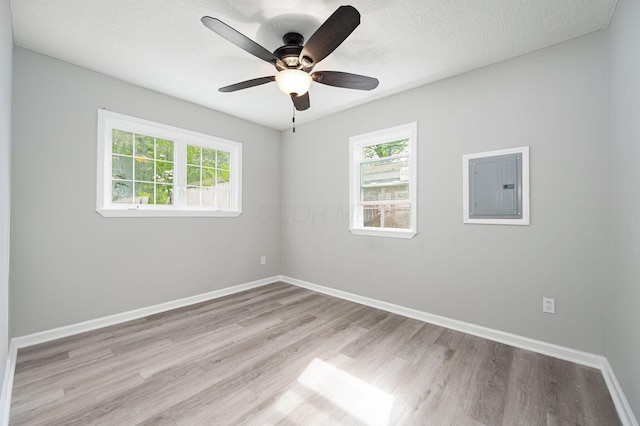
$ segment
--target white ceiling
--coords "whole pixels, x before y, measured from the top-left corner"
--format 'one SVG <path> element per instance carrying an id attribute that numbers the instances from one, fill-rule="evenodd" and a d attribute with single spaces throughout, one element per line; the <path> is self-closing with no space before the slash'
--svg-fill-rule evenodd
<path id="1" fill-rule="evenodd" d="M 291 127 L 292 101 L 272 83 L 232 93 L 219 93 L 216 88 L 252 78 L 275 75 L 275 68 L 225 40 L 202 25 L 199 18 L 206 15 L 218 18 L 271 51 L 282 45 L 281 35 L 289 31 L 299 32 L 307 38 L 344 2 L 333 0 L 314 1 L 290 0 L 54 0 L 12 0 L 14 44 L 54 57 L 160 92 L 277 129 Z M 381 80 L 378 88 L 370 92 L 342 89 L 314 83 L 310 91 L 311 109 L 295 114 L 299 124 L 398 92 L 484 66 L 607 27 L 617 0 L 355 0 L 350 3 L 361 12 L 361 24 L 332 54 L 316 66 L 315 71 L 332 70 L 373 76 Z"/>

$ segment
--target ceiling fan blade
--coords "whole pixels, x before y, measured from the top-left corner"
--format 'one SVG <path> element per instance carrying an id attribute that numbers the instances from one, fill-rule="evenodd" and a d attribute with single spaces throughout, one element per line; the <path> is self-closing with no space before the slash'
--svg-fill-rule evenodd
<path id="1" fill-rule="evenodd" d="M 303 95 L 299 96 L 295 96 L 295 94 L 292 94 L 291 97 L 296 110 L 301 111 L 306 110 L 310 108 L 310 101 L 309 94 L 308 92 Z"/>
<path id="2" fill-rule="evenodd" d="M 217 89 L 221 92 L 232 92 L 256 86 L 275 81 L 275 76 L 271 76 L 267 77 L 262 77 L 249 80 L 241 82 L 227 86 Z"/>
<path id="3" fill-rule="evenodd" d="M 355 29 L 360 23 L 360 14 L 353 6 L 340 6 L 318 29 L 309 39 L 300 54 L 300 63 L 308 70 L 327 56 L 337 48 Z"/>
<path id="4" fill-rule="evenodd" d="M 263 47 L 241 33 L 218 19 L 207 16 L 203 16 L 201 21 L 205 26 L 225 39 L 251 54 L 261 59 L 274 65 L 281 61 L 275 55 L 267 50 Z"/>
<path id="5" fill-rule="evenodd" d="M 378 86 L 379 82 L 376 78 L 360 75 L 343 72 L 333 71 L 320 71 L 311 73 L 312 79 L 317 82 L 323 84 L 338 87 L 360 90 L 372 90 Z"/>

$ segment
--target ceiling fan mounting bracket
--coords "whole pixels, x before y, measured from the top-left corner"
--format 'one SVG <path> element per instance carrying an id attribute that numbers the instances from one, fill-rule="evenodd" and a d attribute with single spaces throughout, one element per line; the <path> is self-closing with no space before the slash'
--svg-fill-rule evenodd
<path id="1" fill-rule="evenodd" d="M 293 32 L 290 32 L 285 34 L 282 38 L 284 44 L 287 45 L 297 45 L 302 46 L 304 41 L 304 38 L 301 34 Z"/>

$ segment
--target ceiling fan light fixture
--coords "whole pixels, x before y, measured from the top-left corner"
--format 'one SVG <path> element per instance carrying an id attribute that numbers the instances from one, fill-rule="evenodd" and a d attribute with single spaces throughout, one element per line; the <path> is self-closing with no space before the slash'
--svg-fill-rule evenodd
<path id="1" fill-rule="evenodd" d="M 279 72 L 275 77 L 277 85 L 282 92 L 288 95 L 295 94 L 298 96 L 304 95 L 309 89 L 312 82 L 311 76 L 306 72 L 295 69 L 287 69 Z"/>
<path id="2" fill-rule="evenodd" d="M 291 97 L 295 110 L 302 111 L 310 109 L 309 89 L 312 82 L 335 87 L 360 90 L 372 90 L 378 86 L 378 80 L 371 77 L 339 71 L 318 71 L 311 73 L 313 67 L 334 51 L 360 24 L 360 13 L 353 6 L 343 5 L 325 20 L 303 46 L 304 38 L 300 33 L 292 32 L 286 33 L 283 38 L 284 45 L 271 52 L 243 34 L 216 18 L 204 15 L 200 20 L 209 29 L 246 52 L 268 63 L 276 68 L 278 74 L 265 77 L 256 78 L 219 88 L 219 92 L 232 92 L 257 86 L 275 81 L 282 92 Z"/>

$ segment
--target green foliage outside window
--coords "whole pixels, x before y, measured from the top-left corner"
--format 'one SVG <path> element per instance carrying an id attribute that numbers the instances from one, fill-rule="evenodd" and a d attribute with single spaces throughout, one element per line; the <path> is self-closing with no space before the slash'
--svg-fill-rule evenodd
<path id="1" fill-rule="evenodd" d="M 380 144 L 364 146 L 363 149 L 363 159 L 371 159 L 380 158 L 409 153 L 409 139 L 404 139 Z"/>
<path id="2" fill-rule="evenodd" d="M 150 136 L 113 129 L 112 134 L 112 201 L 117 203 L 144 204 L 172 204 L 174 166 L 173 161 L 173 141 L 157 138 Z"/>

